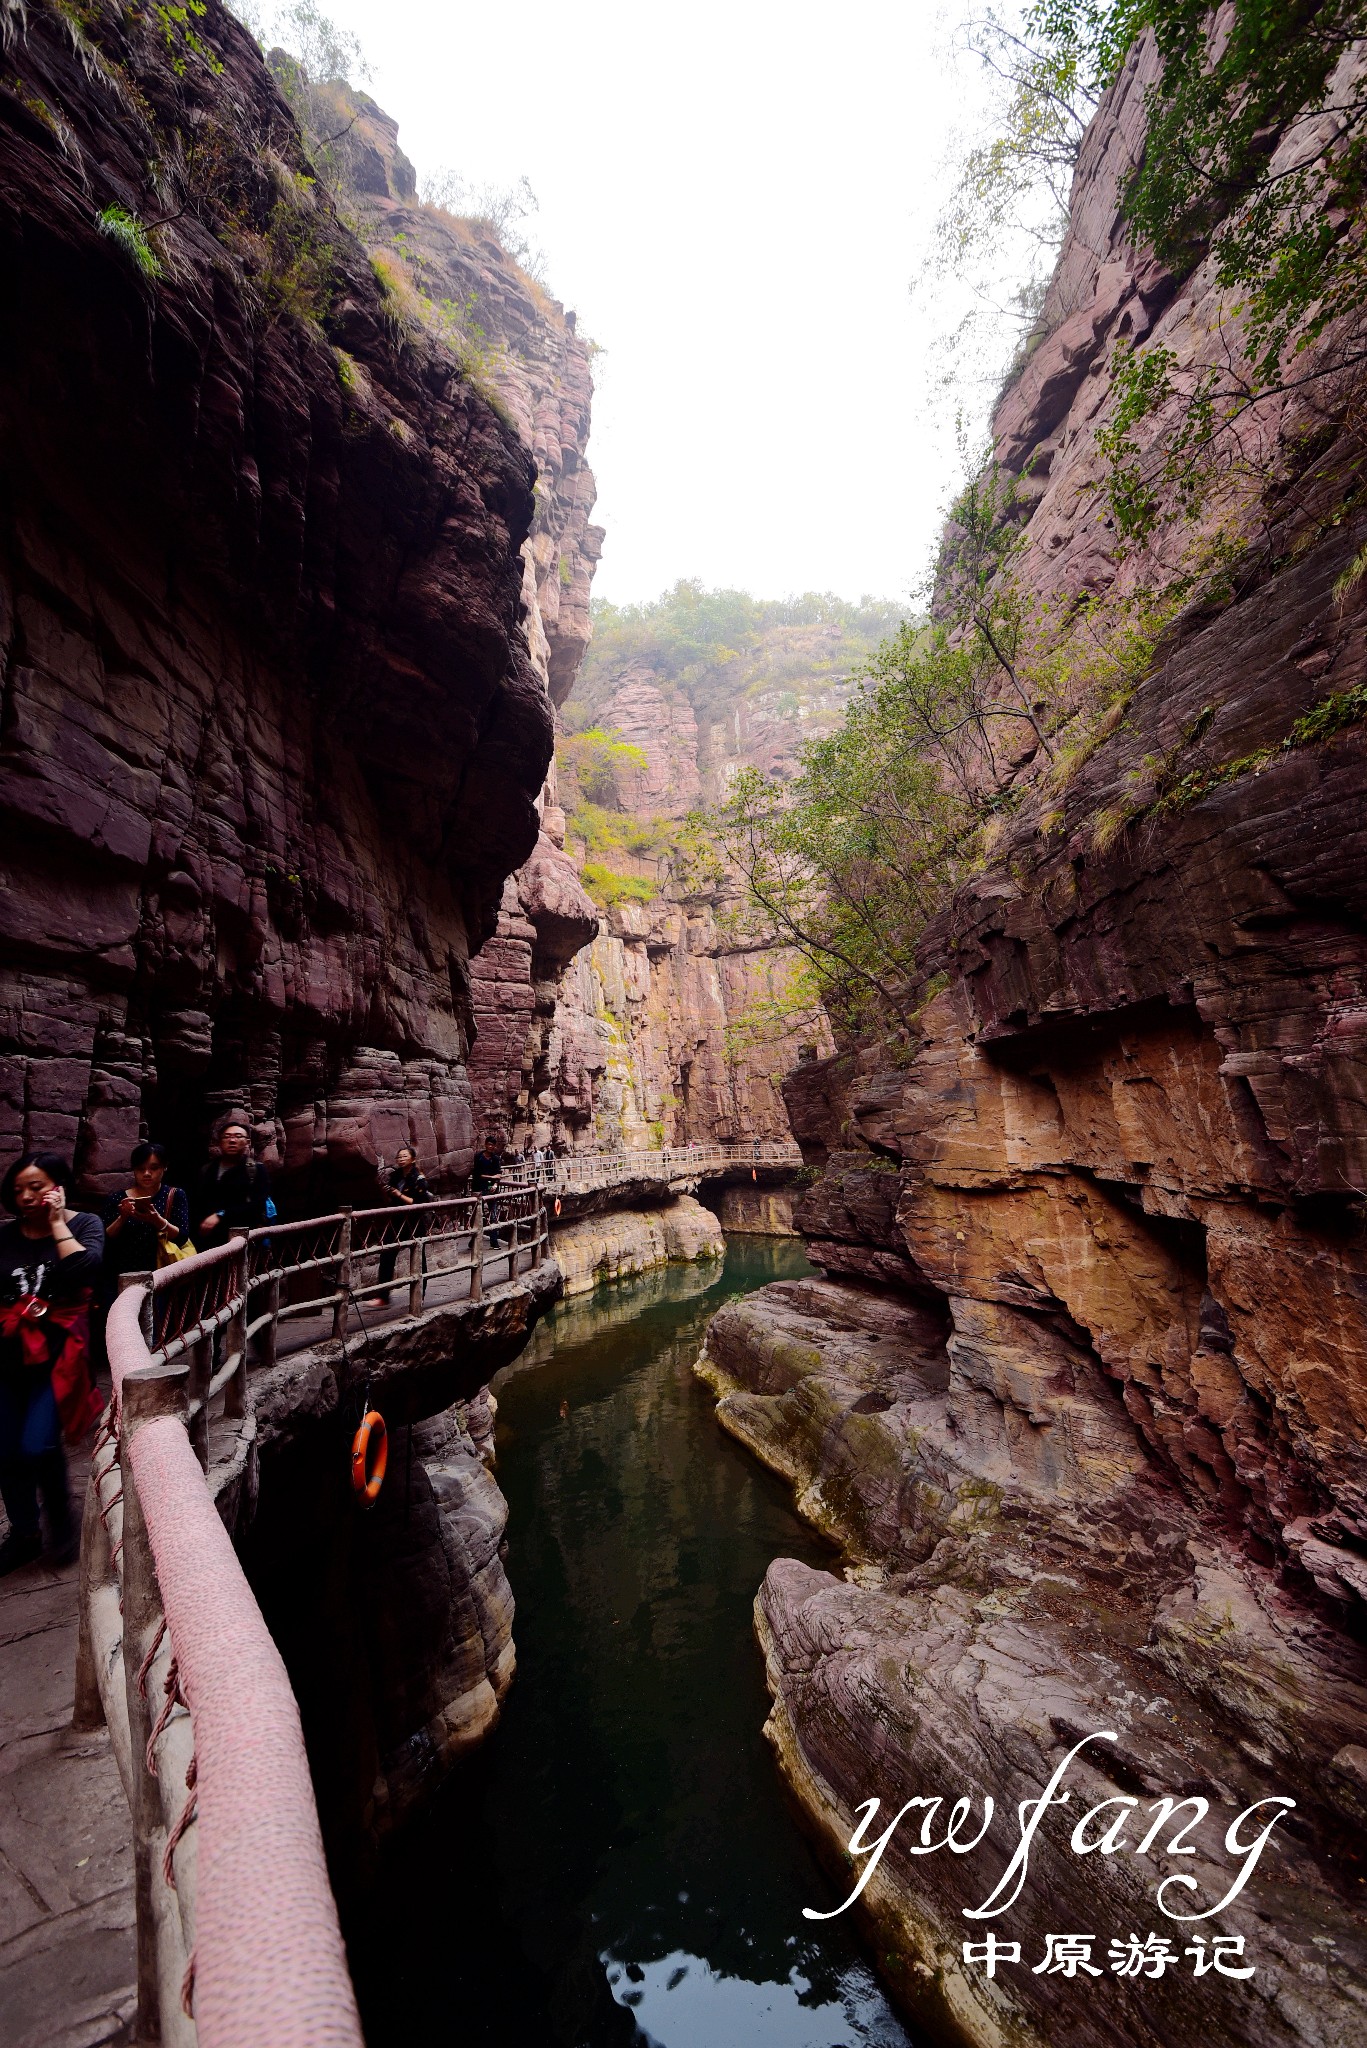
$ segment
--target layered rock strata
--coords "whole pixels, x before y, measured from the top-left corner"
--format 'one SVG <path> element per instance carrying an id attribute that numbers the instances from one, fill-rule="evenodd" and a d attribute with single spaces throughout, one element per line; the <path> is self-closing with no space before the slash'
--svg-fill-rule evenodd
<path id="1" fill-rule="evenodd" d="M 829 1024 L 818 1003 L 806 1004 L 794 992 L 799 960 L 789 949 L 758 944 L 738 923 L 736 882 L 707 862 L 683 881 L 670 873 L 676 825 L 724 789 L 714 725 L 700 725 L 686 696 L 666 693 L 647 665 L 632 662 L 612 688 L 593 678 L 594 716 L 631 752 L 614 772 L 616 815 L 654 830 L 663 850 L 659 856 L 610 850 L 603 863 L 644 885 L 645 901 L 626 896 L 599 905 L 597 937 L 567 964 L 541 1014 L 545 1021 L 524 1069 L 517 1111 L 542 1138 L 564 1149 L 614 1149 L 790 1136 L 781 1083 L 801 1057 L 833 1051 Z M 583 864 L 586 851 L 560 812 L 554 820 L 558 837 Z M 805 729 L 795 717 L 779 719 L 791 754 Z M 818 695 L 831 715 L 849 688 L 832 684 Z M 742 698 L 733 711 L 737 731 L 750 705 Z M 571 808 L 580 794 L 573 785 L 562 793 Z"/>
<path id="2" fill-rule="evenodd" d="M 420 331 L 398 329 L 368 258 L 310 176 L 293 121 L 247 35 L 214 5 L 198 30 L 220 71 L 161 31 L 97 6 L 76 25 L 47 7 L 11 19 L 0 97 L 0 225 L 9 287 L 0 321 L 4 536 L 0 624 L 5 703 L 0 782 L 9 840 L 0 1018 L 3 1142 L 74 1149 L 83 1185 L 108 1186 L 144 1126 L 173 1143 L 177 1177 L 192 1167 L 214 1108 L 247 1102 L 288 1198 L 369 1190 L 376 1160 L 407 1138 L 440 1182 L 470 1161 L 470 954 L 493 928 L 504 880 L 533 849 L 552 712 L 528 639 L 523 548 L 535 519 L 533 450 L 449 351 Z"/>
<path id="3" fill-rule="evenodd" d="M 468 1172 L 471 1135 L 472 954 L 494 933 L 507 877 L 536 856 L 552 734 L 551 680 L 585 638 L 592 482 L 572 480 L 587 427 L 587 368 L 567 315 L 526 301 L 565 386 L 555 409 L 527 376 L 525 406 L 510 405 L 435 325 L 400 317 L 393 293 L 335 207 L 252 40 L 220 7 L 141 16 L 97 5 L 3 10 L 0 125 L 0 791 L 6 842 L 0 925 L 0 1141 L 72 1152 L 84 1191 L 122 1185 L 130 1146 L 147 1133 L 170 1143 L 177 1182 L 195 1170 L 215 1111 L 246 1106 L 284 1209 L 374 1198 L 376 1165 L 410 1142 L 439 1188 Z M 440 1320 L 389 1342 L 405 1369 L 380 1397 L 410 1467 L 361 1536 L 345 1480 L 357 1388 L 333 1359 L 306 1386 L 287 1370 L 226 1508 L 287 1655 L 309 1726 L 325 1827 L 342 1869 L 491 1723 L 511 1673 L 508 1594 L 498 1554 L 504 1508 L 448 1386 L 459 1336 Z M 556 963 L 594 926 L 570 869 L 541 881 L 535 905 Z M 463 1398 L 519 1347 L 558 1276 L 548 1264 L 530 1290 L 490 1306 L 488 1363 Z M 538 470 L 558 478 L 554 500 L 536 501 Z M 567 586 L 547 550 L 579 562 Z"/>
<path id="4" fill-rule="evenodd" d="M 789 993 L 795 961 L 783 951 L 738 946 L 723 927 L 723 902 L 702 895 L 679 901 L 664 893 L 649 903 L 619 902 L 600 913 L 602 928 L 590 947 L 576 956 L 560 979 L 547 1029 L 536 1111 L 567 1149 L 612 1149 L 791 1137 L 780 1084 L 802 1056 L 832 1049 L 828 1020 L 820 1010 L 793 1017 Z"/>
<path id="5" fill-rule="evenodd" d="M 918 1035 L 894 1064 L 877 1044 L 798 1069 L 785 1090 L 794 1130 L 822 1176 L 795 1213 L 823 1279 L 774 1287 L 715 1318 L 702 1364 L 724 1424 L 793 1484 L 801 1507 L 843 1550 L 843 1574 L 775 1562 L 756 1608 L 773 1696 L 770 1740 L 847 1896 L 860 1861 L 845 1854 L 865 1799 L 882 1801 L 872 1840 L 908 1800 L 943 1799 L 898 1825 L 858 1903 L 898 1995 L 935 2040 L 984 2044 L 1349 2044 L 1367 2026 L 1367 1934 L 1361 1844 L 1366 1792 L 1367 1321 L 1364 917 L 1367 633 L 1356 421 L 1337 382 L 1331 335 L 1314 388 L 1265 401 L 1249 424 L 1251 463 L 1217 485 L 1229 585 L 1177 619 L 1151 673 L 1044 794 L 1044 759 L 1020 762 L 1015 822 L 924 938 Z M 1149 62 L 1141 47 L 1087 139 L 1045 339 L 997 414 L 998 460 L 1022 477 L 1020 581 L 1049 604 L 1116 598 L 1191 557 L 1192 533 L 1163 527 L 1147 564 L 1118 550 L 1094 485 L 1117 339 L 1154 334 L 1189 364 L 1229 341 L 1208 266 L 1174 280 L 1127 246 L 1117 195 Z M 979 1919 L 1035 1801 L 1079 1742 L 1102 1733 L 1068 1766 L 1069 1806 L 1043 1814 L 1026 1885 L 1000 1917 Z M 1239 1811 L 1267 1799 L 1236 1840 L 1283 1814 L 1246 1890 L 1220 1909 L 1240 1864 L 1224 1833 Z M 951 1801 L 968 1795 L 976 1837 L 990 1792 L 997 1818 L 971 1854 L 937 1849 Z M 1092 1933 L 1097 1980 L 1042 1967 L 1050 1933 Z M 1246 1979 L 1199 1971 L 1214 1934 L 1243 1937 Z M 1172 1966 L 1120 1968 L 1130 1935 L 1170 1941 Z M 1197 1800 L 1185 1844 L 1164 1817 L 1166 1800 Z M 989 1934 L 1021 1949 L 990 1974 L 981 1947 Z M 1104 1800 L 1105 1812 L 1070 1846 L 1080 1816 Z"/>
<path id="6" fill-rule="evenodd" d="M 725 1238 L 718 1217 L 691 1195 L 683 1194 L 654 1210 L 619 1209 L 573 1222 L 556 1231 L 553 1242 L 554 1256 L 563 1278 L 565 1297 L 588 1293 L 600 1282 L 633 1278 L 659 1265 L 715 1259 L 725 1255 Z"/>
<path id="7" fill-rule="evenodd" d="M 592 403 L 591 345 L 578 333 L 576 319 L 507 253 L 489 224 L 418 201 L 414 172 L 398 145 L 397 126 L 368 97 L 335 83 L 327 90 L 347 124 L 338 173 L 403 317 L 407 294 L 447 336 L 475 379 L 510 419 L 535 462 L 535 510 L 523 547 L 525 624 L 531 663 L 556 706 L 569 695 L 590 636 L 589 593 L 604 534 L 590 519 L 597 489 L 586 459 Z M 532 858 L 505 884 L 495 932 L 471 964 L 471 1000 L 476 1034 L 469 1065 L 476 1121 L 519 1145 L 537 1120 L 529 1105 L 544 1081 L 545 1047 L 559 975 L 599 929 L 595 909 L 564 850 L 564 828 L 552 775 L 537 801 L 541 828 Z"/>

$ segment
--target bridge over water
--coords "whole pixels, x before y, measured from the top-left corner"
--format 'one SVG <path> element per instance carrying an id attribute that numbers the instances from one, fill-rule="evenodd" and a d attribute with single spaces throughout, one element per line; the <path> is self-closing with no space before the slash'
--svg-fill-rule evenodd
<path id="1" fill-rule="evenodd" d="M 582 1155 L 508 1170 L 497 1193 L 276 1223 L 127 1285 L 109 1317 L 113 1403 L 94 1447 L 76 1588 L 55 1579 L 0 1591 L 0 1644 L 12 1639 L 22 1598 L 38 1593 L 53 1613 L 77 1592 L 74 1738 L 106 1725 L 132 1823 L 136 1920 L 138 2037 L 186 2048 L 357 2044 L 362 2040 L 326 1868 L 300 1720 L 289 1678 L 238 1560 L 229 1531 L 252 1512 L 262 1434 L 287 1423 L 302 1388 L 330 1387 L 339 1406 L 363 1393 L 394 1422 L 414 1421 L 470 1396 L 516 1353 L 560 1282 L 551 1251 L 554 1223 L 606 1203 L 694 1188 L 706 1181 L 789 1178 L 801 1159 L 795 1147 L 766 1142 Z M 46 2041 L 106 2039 L 101 2032 L 65 2031 L 56 2018 Z"/>

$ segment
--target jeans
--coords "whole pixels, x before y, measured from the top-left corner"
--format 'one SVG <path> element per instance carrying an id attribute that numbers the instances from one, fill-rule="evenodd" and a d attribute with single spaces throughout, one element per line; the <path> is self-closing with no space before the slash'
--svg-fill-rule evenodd
<path id="1" fill-rule="evenodd" d="M 38 1494 L 41 1489 L 48 1513 L 50 1536 L 56 1545 L 70 1535 L 70 1510 L 58 1410 L 47 1373 L 0 1374 L 0 1493 L 12 1528 L 21 1536 L 32 1537 L 39 1534 Z"/>

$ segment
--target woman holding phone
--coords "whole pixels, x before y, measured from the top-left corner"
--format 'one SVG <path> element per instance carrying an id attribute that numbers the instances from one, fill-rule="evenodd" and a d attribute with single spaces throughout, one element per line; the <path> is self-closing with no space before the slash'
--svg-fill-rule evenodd
<path id="1" fill-rule="evenodd" d="M 68 1207 L 66 1190 L 72 1176 L 68 1163 L 53 1153 L 29 1152 L 13 1164 L 0 1182 L 0 1199 L 16 1219 L 0 1227 L 0 1490 L 11 1527 L 0 1548 L 0 1576 L 36 1558 L 41 1552 L 39 1493 L 45 1505 L 53 1562 L 69 1563 L 76 1551 L 62 1438 L 77 1442 L 94 1421 L 102 1405 L 90 1382 L 88 1366 L 88 1307 L 101 1264 L 103 1229 L 98 1216 Z"/>
<path id="2" fill-rule="evenodd" d="M 106 1301 L 112 1301 L 117 1292 L 120 1275 L 155 1270 L 163 1246 L 183 1244 L 189 1232 L 189 1202 L 185 1190 L 167 1183 L 168 1153 L 162 1144 L 142 1142 L 131 1153 L 131 1184 L 107 1203 L 104 1210 L 105 1244 L 104 1269 Z"/>

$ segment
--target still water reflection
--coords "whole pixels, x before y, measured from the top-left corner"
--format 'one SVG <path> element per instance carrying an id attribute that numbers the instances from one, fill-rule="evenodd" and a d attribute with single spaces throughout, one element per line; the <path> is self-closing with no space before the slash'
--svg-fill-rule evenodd
<path id="1" fill-rule="evenodd" d="M 561 1310 L 500 1384 L 499 1476 L 511 1508 L 508 1569 L 516 1597 L 519 1670 L 500 1728 L 418 1832 L 406 1837 L 354 1952 L 371 2048 L 446 2042 L 505 2048 L 657 2043 L 662 2048 L 900 2048 L 910 2039 L 889 2009 L 844 1919 L 815 1928 L 800 1908 L 837 1902 L 788 1811 L 761 1729 L 768 1702 L 751 1627 L 751 1603 L 769 1561 L 780 1553 L 828 1563 L 829 1554 L 791 1512 L 784 1489 L 716 1428 L 710 1396 L 690 1372 L 708 1318 L 725 1299 L 807 1269 L 798 1245 L 780 1240 L 735 1239 L 722 1267 L 674 1268 Z"/>

